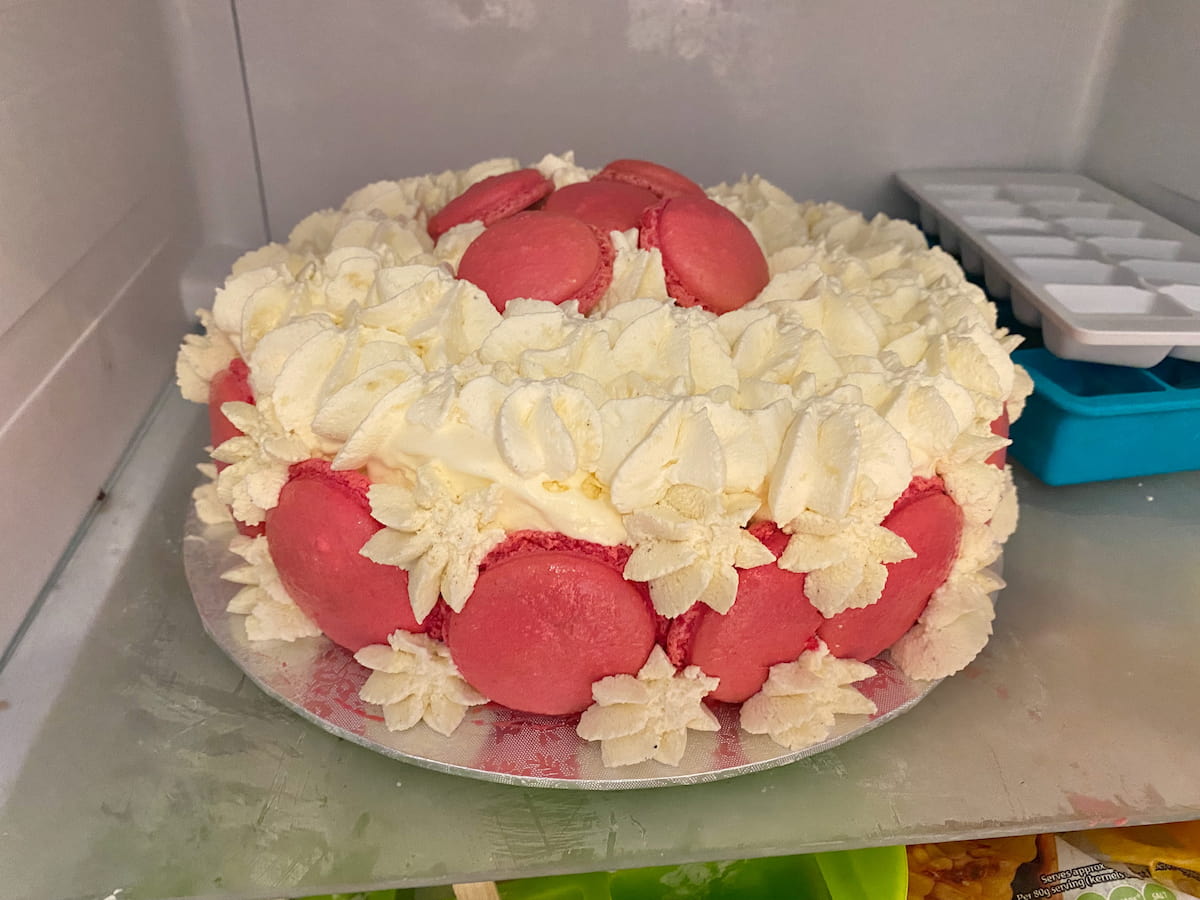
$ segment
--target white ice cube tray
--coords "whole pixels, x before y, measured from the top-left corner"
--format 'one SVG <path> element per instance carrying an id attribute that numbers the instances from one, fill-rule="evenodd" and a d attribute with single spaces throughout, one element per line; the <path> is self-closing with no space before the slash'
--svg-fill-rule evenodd
<path id="1" fill-rule="evenodd" d="M 1045 344 L 1057 357 L 1135 367 L 1152 367 L 1168 356 L 1200 362 L 1200 237 L 1091 180 L 1075 173 L 961 169 L 901 171 L 897 176 L 901 187 L 919 203 L 922 230 L 937 236 L 943 248 L 959 256 L 966 273 L 983 277 L 986 290 L 997 299 L 1011 298 L 1013 314 L 1021 323 L 1042 329 Z"/>

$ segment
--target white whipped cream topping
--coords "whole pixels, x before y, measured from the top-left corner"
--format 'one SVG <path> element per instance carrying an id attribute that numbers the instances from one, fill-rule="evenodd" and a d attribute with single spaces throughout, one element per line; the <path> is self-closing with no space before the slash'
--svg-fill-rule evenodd
<path id="1" fill-rule="evenodd" d="M 876 368 L 867 363 L 847 368 L 844 381 L 857 387 L 863 394 L 864 402 L 878 412 L 903 439 L 912 458 L 914 473 L 923 478 L 934 474 L 937 462 L 949 454 L 957 438 L 973 425 L 975 418 L 975 407 L 970 391 L 944 375 L 923 375 L 903 371 L 896 357 L 890 357 Z"/>
<path id="2" fill-rule="evenodd" d="M 882 594 L 887 578 L 886 564 L 912 558 L 916 555 L 903 538 L 881 525 L 854 518 L 832 519 L 815 515 L 800 517 L 791 524 L 796 528 L 779 560 L 780 567 L 792 571 L 809 573 L 805 583 L 805 595 L 824 616 L 831 617 L 847 609 L 864 607 L 878 600 Z"/>
<path id="3" fill-rule="evenodd" d="M 219 373 L 224 370 L 237 355 L 237 350 L 230 339 L 216 327 L 211 314 L 208 310 L 200 310 L 198 314 L 199 320 L 205 331 L 204 335 L 190 334 L 185 336 L 176 361 L 177 382 L 185 399 L 202 404 L 208 403 L 211 381 Z"/>
<path id="4" fill-rule="evenodd" d="M 598 170 L 583 168 L 576 164 L 573 151 L 567 151 L 562 155 L 548 154 L 534 166 L 542 175 L 552 180 L 556 189 L 577 183 L 589 181 Z"/>
<path id="5" fill-rule="evenodd" d="M 595 703 L 583 712 L 576 730 L 585 740 L 601 742 L 602 763 L 611 767 L 628 765 L 652 759 L 668 765 L 677 765 L 685 752 L 688 730 L 718 731 L 719 725 L 714 715 L 702 703 L 703 698 L 718 687 L 719 679 L 705 675 L 698 666 L 690 666 L 678 673 L 662 648 L 655 645 L 637 676 L 625 675 L 610 676 L 593 683 L 592 690 Z"/>
<path id="6" fill-rule="evenodd" d="M 1006 408 L 1010 422 L 1018 419 L 1023 412 L 1026 402 L 1034 389 L 1034 384 L 1032 378 L 1024 368 L 1018 365 L 1014 365 L 1014 376 L 1013 387 L 1006 401 Z"/>
<path id="7" fill-rule="evenodd" d="M 740 714 L 740 726 L 749 733 L 770 735 L 773 740 L 791 750 L 799 750 L 825 740 L 832 731 L 838 715 L 870 715 L 876 712 L 876 704 L 853 687 L 853 683 L 876 675 L 871 665 L 853 660 L 844 660 L 831 656 L 823 641 L 816 649 L 803 652 L 795 662 L 773 665 L 760 691 L 743 703 Z"/>
<path id="8" fill-rule="evenodd" d="M 247 563 L 221 574 L 222 579 L 243 586 L 228 603 L 227 611 L 246 616 L 245 624 L 247 635 L 251 641 L 272 640 L 293 641 L 300 638 L 320 636 L 322 632 L 295 603 L 282 584 L 269 552 L 267 538 L 262 536 L 251 538 L 237 534 L 230 542 L 230 551 L 243 558 Z"/>
<path id="9" fill-rule="evenodd" d="M 612 231 L 610 236 L 615 252 L 611 283 L 597 303 L 596 311 L 602 314 L 623 303 L 638 299 L 654 299 L 666 304 L 669 300 L 661 253 L 657 248 L 641 249 L 638 245 L 638 233 L 635 228 L 624 232 Z"/>
<path id="10" fill-rule="evenodd" d="M 910 678 L 925 680 L 935 680 L 954 674 L 971 662 L 984 647 L 990 635 L 995 612 L 990 594 L 1003 587 L 1005 582 L 987 568 L 968 572 L 953 572 L 948 580 L 933 593 L 927 606 L 917 623 L 889 650 L 892 659 Z"/>
<path id="11" fill-rule="evenodd" d="M 907 445 L 900 433 L 861 400 L 861 392 L 850 386 L 811 403 L 795 419 L 784 438 L 772 478 L 767 501 L 775 521 L 787 531 L 797 530 L 798 522 L 814 514 L 826 520 L 840 520 L 848 517 L 879 522 L 910 482 L 913 468 Z"/>
<path id="12" fill-rule="evenodd" d="M 303 282 L 298 280 L 283 264 L 248 271 L 230 277 L 222 288 L 217 291 L 212 310 L 213 322 L 227 337 L 243 358 L 247 358 L 258 340 L 271 331 L 310 311 L 311 303 Z"/>
<path id="13" fill-rule="evenodd" d="M 396 181 L 382 181 L 369 184 L 350 195 L 343 204 L 341 213 L 378 212 L 387 217 L 402 221 L 416 221 L 420 230 L 424 230 L 427 218 L 469 187 L 485 178 L 510 172 L 519 168 L 518 160 L 511 158 L 497 158 L 480 162 L 462 171 L 448 170 L 438 174 L 412 177 Z"/>
<path id="14" fill-rule="evenodd" d="M 912 478 L 913 467 L 906 441 L 877 411 L 863 403 L 860 389 L 849 385 L 812 404 L 796 418 L 783 441 L 768 500 L 775 521 L 792 536 L 778 563 L 783 569 L 809 573 L 805 591 L 816 608 L 828 617 L 850 608 L 860 608 L 880 599 L 887 578 L 886 564 L 915 556 L 904 540 L 879 524 Z"/>
<path id="15" fill-rule="evenodd" d="M 448 736 L 459 726 L 468 708 L 486 703 L 487 699 L 472 688 L 460 675 L 444 645 L 423 635 L 398 630 L 389 635 L 387 645 L 377 644 L 361 648 L 355 655 L 356 662 L 373 671 L 358 693 L 362 701 L 382 706 L 386 727 L 392 731 L 406 730 L 423 721 L 436 732 Z"/>
<path id="16" fill-rule="evenodd" d="M 180 352 L 180 383 L 188 397 L 207 399 L 207 380 L 235 351 L 249 361 L 258 412 L 227 404 L 246 434 L 214 451 L 231 465 L 218 479 L 218 492 L 244 522 L 257 522 L 276 500 L 289 463 L 312 456 L 332 459 L 335 468 L 360 469 L 386 491 L 377 517 L 392 517 L 371 553 L 409 570 L 413 609 L 423 616 L 442 590 L 460 607 L 471 590 L 474 566 L 505 531 L 534 527 L 605 544 L 635 544 L 634 571 L 650 579 L 665 610 L 681 609 L 689 598 L 724 607 L 734 567 L 758 552 L 731 537 L 734 522 L 773 519 L 793 535 L 781 565 L 810 573 L 809 588 L 827 615 L 877 599 L 886 565 L 912 552 L 878 526 L 913 475 L 941 474 L 973 524 L 997 513 L 1002 487 L 981 468 L 988 453 L 1005 443 L 988 430 L 1006 401 L 1014 418 L 1028 390 L 1028 378 L 1008 360 L 1014 339 L 997 330 L 994 309 L 943 251 L 928 249 L 915 227 L 879 216 L 869 221 L 835 204 L 799 203 L 757 176 L 707 192 L 746 221 L 767 254 L 771 280 L 758 299 L 726 316 L 668 304 L 660 254 L 638 249 L 636 230 L 611 234 L 617 253 L 613 282 L 597 314 L 582 316 L 575 305 L 515 300 L 500 315 L 479 289 L 452 276 L 479 223 L 452 228 L 435 246 L 425 231 L 428 218 L 472 183 L 519 167 L 516 160 L 500 158 L 461 171 L 368 185 L 335 210 L 314 214 L 298 226 L 286 243 L 244 256 L 216 298 L 206 337 L 189 340 Z M 536 167 L 559 186 L 591 176 L 566 155 L 545 157 Z M 664 499 L 677 489 L 705 495 L 705 513 L 685 516 Z"/>
<path id="17" fill-rule="evenodd" d="M 287 268 L 294 278 L 310 261 L 309 255 L 289 246 L 277 243 L 271 243 L 262 247 L 246 252 L 235 261 L 231 269 L 230 277 L 236 277 L 257 269 L 279 266 Z"/>
<path id="18" fill-rule="evenodd" d="M 969 460 L 955 464 L 947 464 L 940 472 L 948 494 L 961 508 L 966 522 L 979 524 L 989 521 L 997 509 L 1010 482 L 1010 477 L 1000 468 L 979 460 Z"/>
<path id="19" fill-rule="evenodd" d="M 394 485 L 373 484 L 368 492 L 373 517 L 386 526 L 374 534 L 362 548 L 361 554 L 378 563 L 398 566 L 409 571 L 409 597 L 417 622 L 423 621 L 441 595 L 453 610 L 461 611 L 478 578 L 478 567 L 488 552 L 504 538 L 505 532 L 494 520 L 499 503 L 499 488 L 492 486 L 465 493 L 458 492 L 440 465 L 430 463 L 418 469 L 412 490 Z"/>
<path id="20" fill-rule="evenodd" d="M 1002 545 L 1010 538 L 1015 531 L 1018 523 L 1019 511 L 1017 493 L 1013 479 L 1011 466 L 1006 466 L 1004 473 L 1004 481 L 1001 491 L 1001 496 L 995 507 L 988 525 L 995 541 Z"/>
<path id="21" fill-rule="evenodd" d="M 936 680 L 958 672 L 974 659 L 991 635 L 994 616 L 993 594 L 1004 586 L 1004 581 L 991 567 L 1000 557 L 1004 543 L 1017 527 L 1016 491 L 1010 466 L 997 479 L 987 478 L 988 483 L 997 485 L 982 505 L 975 505 L 965 522 L 959 553 L 947 581 L 935 591 L 918 621 L 889 651 L 893 660 L 909 677 L 924 680 Z"/>
<path id="22" fill-rule="evenodd" d="M 625 522 L 634 550 L 623 571 L 628 580 L 648 582 L 652 600 L 657 613 L 669 617 L 678 616 L 698 601 L 723 614 L 732 607 L 737 594 L 738 576 L 734 567 L 749 568 L 774 562 L 774 554 L 744 528 L 761 503 L 755 495 L 717 495 L 697 487 L 680 484 L 668 489 L 662 502 L 626 517 Z"/>
<path id="23" fill-rule="evenodd" d="M 210 463 L 201 463 L 196 466 L 205 480 L 193 490 L 191 495 L 198 520 L 205 525 L 219 525 L 232 523 L 232 517 L 228 507 L 219 498 L 216 486 L 217 471 L 215 465 Z"/>
<path id="24" fill-rule="evenodd" d="M 222 403 L 222 412 L 242 434 L 229 439 L 212 451 L 214 459 L 230 464 L 220 472 L 217 479 L 218 498 L 231 508 L 235 517 L 246 525 L 255 525 L 264 521 L 267 511 L 277 505 L 280 493 L 287 480 L 290 465 L 310 458 L 313 454 L 300 440 L 282 433 L 266 402 L 260 401 L 257 406 L 240 402 Z"/>
<path id="25" fill-rule="evenodd" d="M 440 237 L 434 251 L 434 256 L 437 262 L 447 264 L 452 271 L 456 271 L 466 250 L 470 245 L 485 229 L 480 221 L 471 221 L 451 228 Z M 409 264 L 418 264 L 421 260 L 416 257 L 409 259 Z"/>

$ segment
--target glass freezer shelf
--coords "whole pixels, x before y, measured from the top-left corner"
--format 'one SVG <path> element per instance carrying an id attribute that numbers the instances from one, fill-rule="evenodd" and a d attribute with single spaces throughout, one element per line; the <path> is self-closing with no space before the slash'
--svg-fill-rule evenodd
<path id="1" fill-rule="evenodd" d="M 168 391 L 0 674 L 0 894 L 12 900 L 282 897 L 360 888 L 422 885 L 1034 832 L 1200 818 L 1200 472 L 1049 489 L 1019 470 L 1022 524 L 1009 545 L 994 637 L 978 660 L 903 717 L 836 749 L 776 770 L 704 785 L 611 793 L 527 789 L 475 781 L 407 766 L 338 739 L 305 722 L 255 689 L 204 634 L 189 595 L 179 554 L 184 516 L 205 437 L 203 412 Z"/>

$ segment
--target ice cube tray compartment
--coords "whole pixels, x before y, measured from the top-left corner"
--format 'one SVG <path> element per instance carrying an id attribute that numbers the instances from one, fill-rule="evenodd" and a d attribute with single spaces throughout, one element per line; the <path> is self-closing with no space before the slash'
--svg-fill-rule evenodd
<path id="1" fill-rule="evenodd" d="M 1115 219 L 1076 217 L 1065 217 L 1056 221 L 1069 234 L 1081 237 L 1107 237 L 1134 238 L 1144 233 L 1147 227 L 1144 222 L 1134 219 Z"/>
<path id="2" fill-rule="evenodd" d="M 1005 184 L 1002 189 L 1004 195 L 1019 202 L 1071 202 L 1079 200 L 1083 192 L 1081 188 L 1063 185 L 1044 184 L 1040 185 L 1022 184 Z"/>
<path id="3" fill-rule="evenodd" d="M 1195 314 L 1200 314 L 1200 285 L 1194 284 L 1176 284 L 1163 287 L 1162 292 L 1180 303 Z M 1195 361 L 1200 361 L 1200 346 L 1195 347 L 1181 347 L 1176 349 L 1173 355 L 1181 359 Z"/>
<path id="4" fill-rule="evenodd" d="M 973 228 L 981 232 L 999 232 L 1016 234 L 1027 233 L 1041 233 L 1048 232 L 1051 227 L 1051 223 L 1035 218 L 1023 217 L 969 216 L 964 216 L 964 222 Z"/>
<path id="5" fill-rule="evenodd" d="M 930 194 L 948 199 L 987 200 L 995 199 L 998 195 L 999 187 L 982 184 L 956 184 L 931 184 L 926 187 Z"/>
<path id="6" fill-rule="evenodd" d="M 898 182 L 918 202 L 922 226 L 949 252 L 958 254 L 968 275 L 981 276 L 986 290 L 997 300 L 1011 299 L 1014 318 L 1025 325 L 1041 328 L 1045 345 L 1061 356 L 1081 361 L 1148 368 L 1169 357 L 1200 360 L 1200 237 L 1079 174 L 980 170 L 928 170 L 899 172 Z"/>
<path id="7" fill-rule="evenodd" d="M 1122 267 L 1091 259 L 1073 259 L 1030 257 L 1017 257 L 1014 261 L 1020 271 L 1043 283 L 1050 284 L 1100 284 L 1135 283 L 1136 275 L 1125 271 Z"/>
<path id="8" fill-rule="evenodd" d="M 952 199 L 944 201 L 945 208 L 954 211 L 963 216 L 969 215 L 999 217 L 1015 217 L 1022 213 L 1023 208 L 1020 204 L 1009 201 L 995 200 Z"/>
<path id="9" fill-rule="evenodd" d="M 1086 241 L 1098 249 L 1103 254 L 1116 259 L 1141 258 L 1170 261 L 1180 260 L 1186 251 L 1183 241 L 1161 239 L 1100 237 Z"/>
<path id="10" fill-rule="evenodd" d="M 1173 298 L 1191 310 L 1200 313 L 1200 285 L 1190 285 L 1181 284 L 1167 286 L 1161 289 L 1163 293 Z"/>
<path id="11" fill-rule="evenodd" d="M 1176 262 L 1146 259 L 1128 259 L 1122 261 L 1122 267 L 1133 272 L 1148 284 L 1183 284 L 1200 285 L 1200 262 Z"/>
<path id="12" fill-rule="evenodd" d="M 1096 218 L 1110 217 L 1114 209 L 1114 204 L 1099 202 L 1065 202 L 1051 201 L 1049 202 L 1035 202 L 1029 205 L 1040 215 L 1051 218 L 1085 217 Z"/>
<path id="13" fill-rule="evenodd" d="M 1181 308 L 1162 294 L 1130 286 L 1106 285 L 1048 284 L 1046 290 L 1069 311 L 1082 315 L 1135 315 L 1161 317 L 1165 316 L 1188 315 L 1187 310 Z"/>

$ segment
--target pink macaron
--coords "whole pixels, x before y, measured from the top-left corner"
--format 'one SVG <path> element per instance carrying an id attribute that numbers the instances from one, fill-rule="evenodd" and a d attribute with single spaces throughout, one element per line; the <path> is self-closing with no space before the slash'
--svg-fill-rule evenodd
<path id="1" fill-rule="evenodd" d="M 906 540 L 917 556 L 887 566 L 888 574 L 882 597 L 867 607 L 846 610 L 824 621 L 817 633 L 835 656 L 867 661 L 887 649 L 914 625 L 928 603 L 930 596 L 948 577 L 958 552 L 963 526 L 963 512 L 944 490 L 939 479 L 916 479 L 881 524 Z"/>
<path id="2" fill-rule="evenodd" d="M 815 635 L 823 619 L 804 594 L 805 575 L 784 570 L 774 563 L 738 571 L 738 591 L 734 606 L 723 615 L 700 603 L 672 621 L 667 643 L 668 654 L 676 665 L 698 665 L 706 674 L 720 678 L 720 683 L 710 698 L 723 701 L 741 702 L 758 692 L 768 675 L 771 665 L 794 661 L 806 650 L 815 645 Z M 761 523 L 751 527 L 750 531 L 778 557 L 787 545 L 789 537 L 772 523 Z"/>
<path id="3" fill-rule="evenodd" d="M 553 715 L 578 713 L 592 704 L 591 684 L 609 675 L 637 673 L 655 643 L 656 621 L 645 587 L 626 581 L 620 571 L 627 552 L 555 534 L 527 532 L 511 536 L 485 559 L 474 590 L 459 613 L 450 613 L 445 638 L 455 665 L 473 687 L 495 702 L 524 712 Z"/>
<path id="4" fill-rule="evenodd" d="M 249 384 L 249 368 L 241 358 L 234 358 L 227 368 L 216 374 L 210 383 L 208 410 L 211 444 L 214 448 L 229 439 L 243 434 L 224 414 L 220 407 L 227 402 L 242 402 L 254 405 L 255 399 Z M 256 537 L 264 533 L 264 526 L 260 524 L 251 526 L 235 518 L 234 522 L 239 533 L 249 537 Z M 214 461 L 218 472 L 225 468 L 229 463 Z"/>
<path id="5" fill-rule="evenodd" d="M 577 300 L 581 311 L 586 313 L 594 307 L 611 282 L 615 252 L 608 238 L 577 218 L 544 211 L 528 211 L 502 220 L 490 227 L 468 246 L 460 262 L 457 276 L 473 283 L 483 290 L 497 309 L 502 312 L 510 299 L 531 298 L 559 304 L 569 300 Z"/>
<path id="6" fill-rule="evenodd" d="M 428 624 L 416 622 L 408 596 L 408 573 L 403 569 L 374 562 L 359 553 L 360 548 L 383 526 L 372 517 L 367 496 L 368 478 L 355 471 L 332 471 L 327 461 L 314 459 L 292 465 L 276 506 L 267 512 L 266 527 L 270 554 L 285 588 L 305 614 L 334 642 L 354 652 L 370 644 L 387 644 L 387 636 L 398 629 L 418 633 L 424 632 Z"/>
<path id="7" fill-rule="evenodd" d="M 612 231 L 624 231 L 637 226 L 645 209 L 659 202 L 659 197 L 648 189 L 620 181 L 609 180 L 584 182 L 566 186 L 552 193 L 546 200 L 542 208 L 546 211 L 576 217 L 606 235 Z"/>
<path id="8" fill-rule="evenodd" d="M 616 181 L 645 189 L 662 199 L 691 195 L 704 197 L 704 191 L 699 185 L 673 169 L 649 161 L 634 159 L 620 159 L 609 163 L 593 177 L 595 182 Z"/>
<path id="9" fill-rule="evenodd" d="M 535 169 L 523 169 L 482 179 L 456 197 L 428 220 L 427 232 L 435 241 L 449 229 L 466 222 L 479 221 L 486 227 L 530 207 L 550 194 L 554 188 L 554 184 Z"/>
<path id="10" fill-rule="evenodd" d="M 226 368 L 213 376 L 209 388 L 208 413 L 211 444 L 215 448 L 225 441 L 243 433 L 222 413 L 221 406 L 227 402 L 242 402 L 254 405 L 255 401 L 254 396 L 249 384 L 249 368 L 241 358 L 234 358 Z M 217 462 L 218 471 L 225 467 L 227 463 Z"/>
<path id="11" fill-rule="evenodd" d="M 719 314 L 740 308 L 759 294 L 769 281 L 768 264 L 759 244 L 743 221 L 719 204 L 707 198 L 688 195 L 665 200 L 645 211 L 640 222 L 639 245 L 645 249 L 657 248 L 661 253 L 669 295 L 681 306 L 699 306 Z"/>

